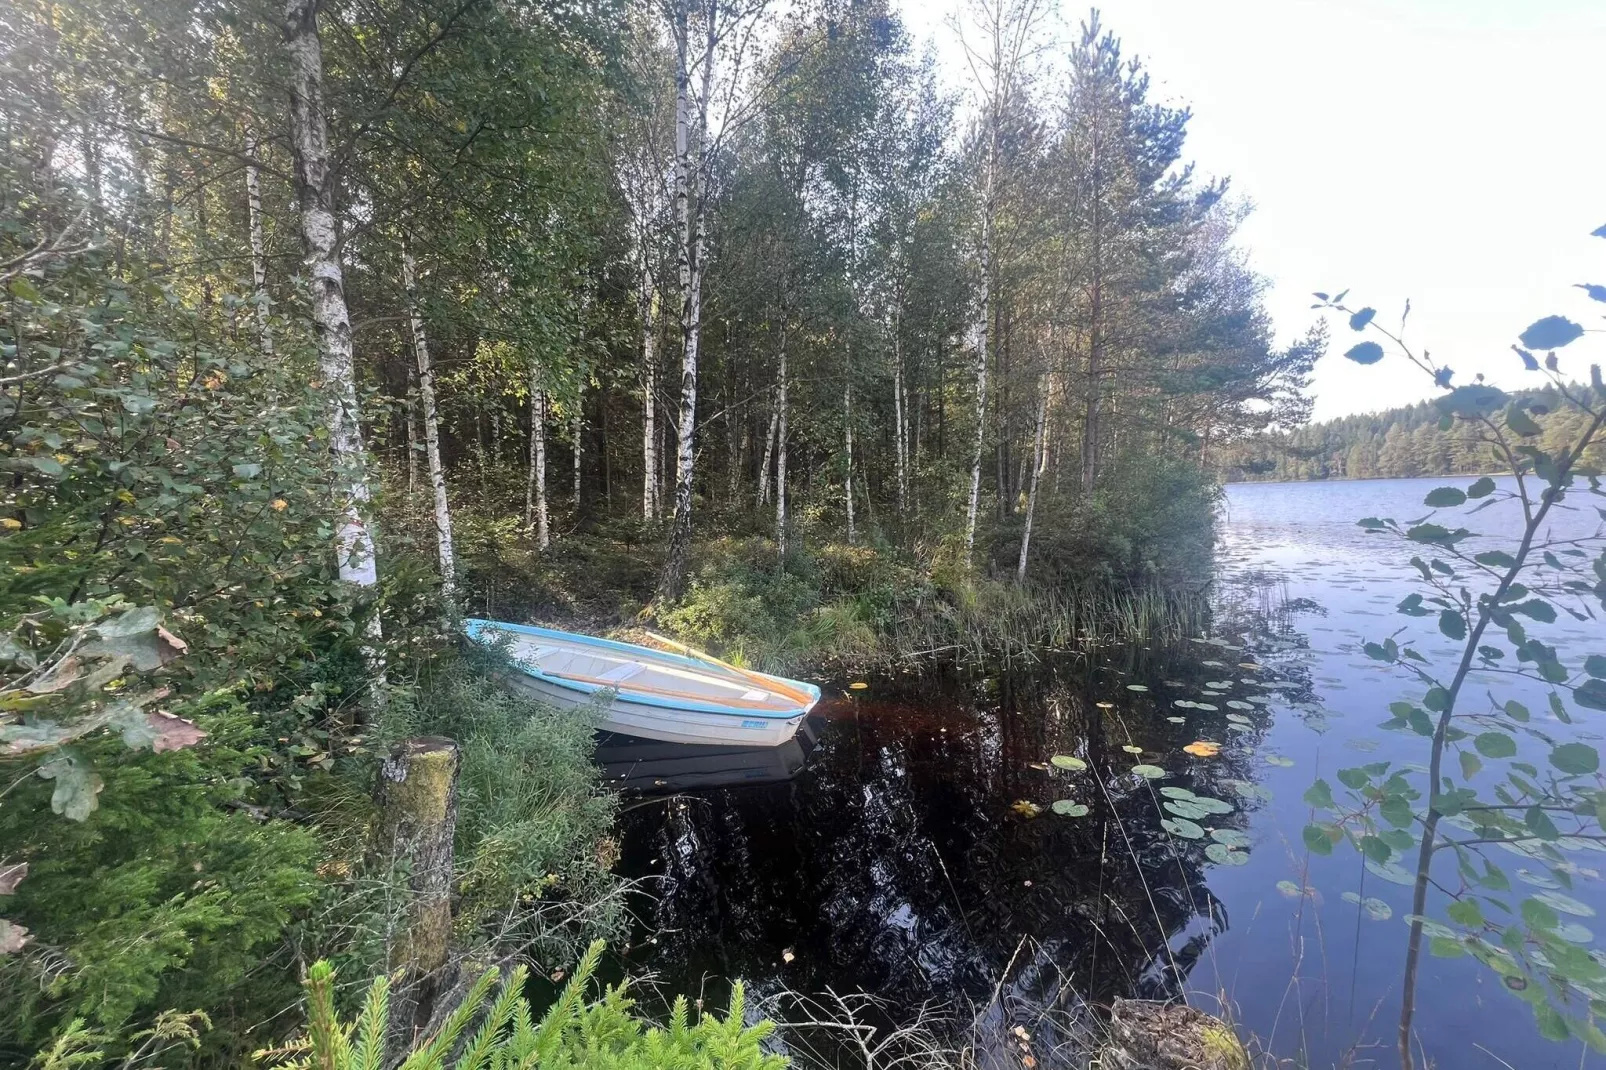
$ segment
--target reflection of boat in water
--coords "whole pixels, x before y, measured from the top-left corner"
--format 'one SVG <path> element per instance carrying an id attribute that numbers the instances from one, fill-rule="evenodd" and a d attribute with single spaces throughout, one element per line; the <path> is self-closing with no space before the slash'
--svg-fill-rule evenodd
<path id="1" fill-rule="evenodd" d="M 606 784 L 617 790 L 646 795 L 735 786 L 777 783 L 789 780 L 801 771 L 817 740 L 817 727 L 807 717 L 793 738 L 778 746 L 762 747 L 715 746 L 668 743 L 608 733 L 600 734 L 595 756 Z"/>

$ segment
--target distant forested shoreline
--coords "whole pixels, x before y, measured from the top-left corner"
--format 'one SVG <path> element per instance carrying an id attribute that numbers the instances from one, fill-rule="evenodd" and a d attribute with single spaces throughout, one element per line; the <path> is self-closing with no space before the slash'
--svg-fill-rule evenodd
<path id="1" fill-rule="evenodd" d="M 1287 433 L 1262 435 L 1239 442 L 1222 456 L 1218 466 L 1224 482 L 1273 482 L 1473 475 L 1508 469 L 1500 460 L 1492 427 L 1460 419 L 1446 426 L 1441 410 L 1432 400 L 1417 404 L 1310 424 Z M 1578 435 L 1585 415 L 1566 405 L 1554 388 L 1513 393 L 1512 397 L 1542 430 L 1523 442 L 1549 454 Z M 1597 444 L 1587 459 L 1599 464 L 1606 460 L 1606 452 Z M 1571 387 L 1582 397 L 1592 394 L 1590 386 Z M 1493 416 L 1495 426 L 1504 430 L 1505 416 Z M 1514 445 L 1519 437 L 1507 433 Z"/>

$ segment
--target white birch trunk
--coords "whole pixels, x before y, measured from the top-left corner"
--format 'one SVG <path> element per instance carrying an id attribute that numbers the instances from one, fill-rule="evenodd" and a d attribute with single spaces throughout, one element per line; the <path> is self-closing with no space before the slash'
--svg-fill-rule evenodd
<path id="1" fill-rule="evenodd" d="M 656 287 L 650 273 L 644 270 L 640 298 L 640 312 L 643 326 L 642 359 L 643 403 L 644 407 L 643 430 L 643 519 L 649 522 L 657 518 L 659 507 L 659 495 L 656 416 L 657 353 L 656 348 L 656 322 L 657 300 Z"/>
<path id="2" fill-rule="evenodd" d="M 776 537 L 779 561 L 784 565 L 787 549 L 787 482 L 788 392 L 787 335 L 783 326 L 779 359 L 778 382 L 775 492 L 776 502 Z"/>
<path id="3" fill-rule="evenodd" d="M 351 329 L 338 254 L 338 238 L 323 91 L 322 53 L 316 22 L 317 0 L 289 0 L 285 8 L 285 43 L 290 62 L 291 129 L 295 158 L 295 176 L 310 289 L 310 311 L 319 353 L 319 374 L 328 406 L 326 414 L 335 469 L 339 578 L 360 588 L 376 588 L 378 580 L 374 541 L 365 516 L 371 500 L 356 389 Z M 368 615 L 366 656 L 373 685 L 384 687 L 383 655 L 375 644 L 382 638 L 378 612 Z M 376 689 L 369 701 L 382 703 L 382 692 Z"/>
<path id="4" fill-rule="evenodd" d="M 409 323 L 417 370 L 419 400 L 422 413 L 425 452 L 433 502 L 433 515 L 443 595 L 449 603 L 455 604 L 456 596 L 455 554 L 449 505 L 439 442 L 438 414 L 432 368 L 425 330 L 416 295 L 416 266 L 413 258 L 405 243 L 402 248 L 402 267 L 404 290 L 407 298 Z"/>
<path id="5" fill-rule="evenodd" d="M 1049 378 L 1046 373 L 1040 377 L 1034 444 L 1034 452 L 1021 547 L 1017 567 L 1017 582 L 1024 581 L 1039 487 L 1046 461 Z"/>
<path id="6" fill-rule="evenodd" d="M 572 483 L 572 497 L 574 514 L 578 516 L 582 506 L 582 460 L 583 438 L 583 387 L 576 399 L 575 408 L 570 421 L 570 432 L 573 448 Z"/>
<path id="7" fill-rule="evenodd" d="M 985 187 L 981 236 L 979 252 L 980 280 L 980 311 L 978 327 L 975 373 L 976 388 L 974 444 L 965 536 L 965 561 L 968 568 L 973 554 L 981 477 L 981 465 L 984 441 L 987 392 L 988 341 L 991 309 L 990 292 L 990 270 L 993 182 L 993 150 L 990 146 Z"/>
<path id="8" fill-rule="evenodd" d="M 894 373 L 895 457 L 899 516 L 905 515 L 907 508 L 908 484 L 908 444 L 904 387 L 904 374 L 901 345 L 900 319 L 895 316 L 893 329 Z"/>
<path id="9" fill-rule="evenodd" d="M 695 454 L 696 407 L 700 334 L 702 263 L 705 234 L 705 207 L 700 189 L 702 137 L 706 130 L 706 114 L 715 40 L 712 24 L 708 28 L 697 130 L 698 144 L 693 149 L 689 70 L 687 65 L 689 0 L 681 0 L 677 7 L 676 148 L 675 210 L 679 233 L 678 273 L 681 290 L 682 377 L 677 432 L 676 473 L 672 533 L 659 593 L 669 599 L 678 598 L 682 590 L 692 528 L 691 518 Z"/>
<path id="10" fill-rule="evenodd" d="M 546 397 L 540 383 L 538 372 L 532 369 L 530 384 L 530 413 L 529 464 L 526 491 L 525 523 L 527 528 L 533 526 L 536 532 L 538 548 L 544 550 L 550 547 L 550 529 L 546 482 L 546 441 L 545 437 Z"/>
<path id="11" fill-rule="evenodd" d="M 418 427 L 418 402 L 415 375 L 409 374 L 409 391 L 405 406 L 407 441 L 407 474 L 408 510 L 410 514 L 418 482 L 418 459 L 421 442 L 421 437 Z"/>
<path id="12" fill-rule="evenodd" d="M 264 357 L 273 358 L 274 350 L 266 288 L 265 245 L 259 171 L 255 161 L 258 143 L 254 135 L 247 134 L 244 145 L 245 154 L 250 158 L 245 167 L 245 180 L 247 192 L 248 232 L 253 283 L 253 298 L 254 314 L 259 340 L 259 347 Z"/>
<path id="13" fill-rule="evenodd" d="M 853 489 L 853 440 L 851 379 L 844 386 L 844 438 L 846 469 L 844 490 L 846 509 L 846 533 L 848 544 L 853 545 L 856 539 L 854 494 Z M 848 366 L 851 367 L 851 355 Z"/>
<path id="14" fill-rule="evenodd" d="M 780 412 L 779 405 L 779 394 L 778 389 L 771 407 L 770 418 L 766 435 L 762 463 L 759 473 L 757 495 L 757 505 L 761 507 L 768 503 L 770 491 L 770 476 L 773 465 L 775 443 Z"/>

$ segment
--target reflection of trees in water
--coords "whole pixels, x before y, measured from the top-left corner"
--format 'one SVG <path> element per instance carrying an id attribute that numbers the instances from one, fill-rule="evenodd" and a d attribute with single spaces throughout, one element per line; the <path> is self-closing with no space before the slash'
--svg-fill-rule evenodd
<path id="1" fill-rule="evenodd" d="M 1059 672 L 1001 675 L 957 687 L 915 687 L 858 701 L 827 725 L 805 771 L 792 783 L 725 791 L 627 814 L 625 871 L 666 877 L 647 922 L 660 931 L 658 950 L 645 965 L 665 973 L 669 986 L 700 990 L 707 975 L 749 978 L 759 994 L 783 984 L 801 992 L 863 989 L 906 1011 L 933 999 L 984 1006 L 1026 937 L 1030 950 L 1006 978 L 1007 998 L 1060 1001 L 1064 983 L 1096 1003 L 1131 995 L 1172 996 L 1227 919 L 1206 886 L 1205 841 L 1180 840 L 1159 828 L 1161 798 L 1129 768 L 1138 761 L 1157 763 L 1176 774 L 1163 782 L 1236 803 L 1237 811 L 1211 820 L 1224 829 L 1244 826 L 1243 804 L 1226 782 L 1251 776 L 1245 747 L 1259 730 L 1229 740 L 1222 715 L 1197 714 L 1180 726 L 1165 720 L 1164 678 L 1197 688 L 1212 672 L 1184 656 L 1139 652 L 1114 665 L 1088 660 Z M 1201 736 L 1230 744 L 1218 758 L 1195 762 L 1180 749 Z M 1032 768 L 1057 753 L 1081 756 L 1090 770 L 1073 774 Z M 1059 797 L 1089 804 L 1085 818 L 1059 818 L 1046 808 Z M 1011 807 L 1021 799 L 1045 808 L 1041 816 L 1026 819 Z M 1150 694 L 1129 693 L 1122 685 L 1140 677 L 1156 681 Z M 1120 748 L 1141 746 L 1141 758 Z"/>

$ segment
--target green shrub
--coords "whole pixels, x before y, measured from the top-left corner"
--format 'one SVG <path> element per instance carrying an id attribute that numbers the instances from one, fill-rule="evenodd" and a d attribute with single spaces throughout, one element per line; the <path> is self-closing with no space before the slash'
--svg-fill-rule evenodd
<path id="1" fill-rule="evenodd" d="M 159 754 L 129 750 L 104 735 L 80 744 L 104 778 L 101 806 L 80 823 L 51 814 L 49 782 L 8 767 L 3 779 L 17 782 L 0 811 L 0 842 L 7 860 L 29 862 L 29 871 L 6 904 L 7 919 L 28 929 L 32 938 L 24 953 L 0 958 L 0 1035 L 35 1044 L 75 1016 L 110 1030 L 166 1007 L 222 1006 L 246 984 L 277 988 L 276 1001 L 290 997 L 285 965 L 260 969 L 294 915 L 316 897 L 319 844 L 312 831 L 281 820 L 259 820 L 244 808 L 243 776 L 261 755 L 250 745 L 250 722 L 237 711 L 202 719 L 211 737 L 200 746 Z M 208 1042 L 224 1044 L 231 1040 L 225 1028 Z"/>

